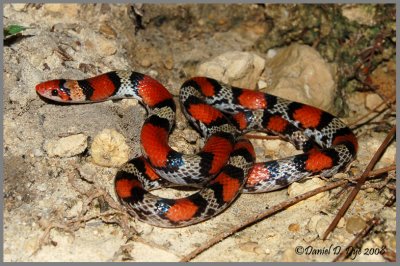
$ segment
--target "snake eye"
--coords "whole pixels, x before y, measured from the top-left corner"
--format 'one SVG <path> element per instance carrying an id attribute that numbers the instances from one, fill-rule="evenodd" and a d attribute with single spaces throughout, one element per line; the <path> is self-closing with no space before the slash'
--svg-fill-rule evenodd
<path id="1" fill-rule="evenodd" d="M 52 96 L 58 96 L 58 91 L 55 89 L 51 91 Z"/>

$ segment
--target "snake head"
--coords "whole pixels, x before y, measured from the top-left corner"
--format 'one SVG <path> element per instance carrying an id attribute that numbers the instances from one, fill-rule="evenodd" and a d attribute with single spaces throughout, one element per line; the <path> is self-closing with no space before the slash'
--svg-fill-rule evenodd
<path id="1" fill-rule="evenodd" d="M 68 81 L 60 79 L 58 80 L 52 80 L 40 83 L 41 84 L 36 85 L 36 90 L 38 94 L 48 99 L 50 99 L 54 101 L 62 102 L 66 102 L 71 100 L 70 94 L 70 90 L 69 88 L 65 86 L 67 82 Z"/>

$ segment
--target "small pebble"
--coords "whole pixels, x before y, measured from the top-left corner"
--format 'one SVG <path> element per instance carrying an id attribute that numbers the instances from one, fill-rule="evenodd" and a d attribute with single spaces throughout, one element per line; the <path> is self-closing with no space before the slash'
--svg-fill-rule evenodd
<path id="1" fill-rule="evenodd" d="M 258 243 L 257 242 L 249 241 L 251 242 L 247 242 L 239 244 L 239 249 L 243 251 L 250 252 L 254 252 L 257 247 L 259 247 Z"/>
<path id="2" fill-rule="evenodd" d="M 99 29 L 99 31 L 107 37 L 114 38 L 118 37 L 117 36 L 117 34 L 113 28 L 107 24 L 103 23 L 102 23 Z"/>
<path id="3" fill-rule="evenodd" d="M 163 61 L 165 62 L 163 62 L 166 69 L 171 70 L 174 66 L 174 61 L 172 57 L 168 57 Z"/>
<path id="4" fill-rule="evenodd" d="M 264 80 L 259 80 L 257 84 L 259 90 L 260 89 L 261 90 L 267 87 L 267 82 L 263 81 Z"/>
<path id="5" fill-rule="evenodd" d="M 80 154 L 86 150 L 87 146 L 87 137 L 83 134 L 74 135 L 58 139 L 59 140 L 52 140 L 46 143 L 44 148 L 49 156 L 52 157 L 58 156 L 59 157 L 69 157 L 74 156 Z"/>
<path id="6" fill-rule="evenodd" d="M 300 225 L 296 223 L 293 223 L 288 226 L 289 231 L 294 232 L 299 232 L 300 230 Z"/>
<path id="7" fill-rule="evenodd" d="M 144 58 L 144 59 L 140 61 L 140 65 L 143 67 L 149 67 L 153 64 L 152 63 L 148 58 Z"/>
<path id="8" fill-rule="evenodd" d="M 128 99 L 122 99 L 121 102 L 120 102 L 123 108 L 128 108 L 138 105 L 139 103 L 137 99 L 129 98 L 130 99 L 126 98 Z"/>
<path id="9" fill-rule="evenodd" d="M 160 74 L 155 70 L 150 70 L 148 74 L 150 76 L 154 78 L 155 78 Z"/>
<path id="10" fill-rule="evenodd" d="M 269 49 L 267 52 L 266 56 L 269 60 L 270 59 L 276 56 L 277 54 L 277 50 L 275 49 Z"/>
<path id="11" fill-rule="evenodd" d="M 337 228 L 343 228 L 345 226 L 346 222 L 343 216 L 339 221 L 337 225 Z"/>
<path id="12" fill-rule="evenodd" d="M 366 224 L 366 223 L 361 217 L 357 216 L 353 216 L 349 218 L 348 217 L 346 227 L 346 231 L 352 234 L 355 234 L 359 232 L 365 228 Z"/>

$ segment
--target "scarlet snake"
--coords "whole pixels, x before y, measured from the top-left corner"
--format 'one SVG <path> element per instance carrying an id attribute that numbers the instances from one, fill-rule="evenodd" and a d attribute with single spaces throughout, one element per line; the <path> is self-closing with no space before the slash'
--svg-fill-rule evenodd
<path id="1" fill-rule="evenodd" d="M 318 174 L 328 177 L 345 168 L 355 157 L 358 147 L 357 139 L 350 129 L 336 117 L 315 107 L 287 100 L 261 92 L 233 87 L 210 78 L 202 77 L 191 78 L 183 83 L 180 92 L 180 102 L 184 114 L 206 139 L 203 149 L 198 154 L 182 154 L 172 149 L 168 144 L 169 134 L 175 122 L 175 105 L 172 96 L 164 86 L 149 76 L 131 71 L 114 71 L 84 80 L 67 80 L 63 79 L 47 81 L 37 85 L 36 90 L 41 96 L 55 101 L 68 102 L 92 102 L 131 97 L 138 99 L 147 109 L 148 114 L 141 131 L 141 144 L 143 156 L 133 159 L 121 167 L 115 179 L 115 190 L 118 198 L 132 216 L 156 226 L 165 227 L 180 227 L 200 222 L 214 216 L 227 208 L 241 192 L 248 193 L 272 191 L 286 186 L 307 176 Z M 249 130 L 258 130 L 278 135 L 294 144 L 299 149 L 303 149 L 305 153 L 278 160 L 256 164 L 253 147 L 249 141 L 240 136 Z M 187 185 L 201 188 L 198 192 L 185 198 L 177 199 L 164 199 L 147 192 L 163 186 Z"/>

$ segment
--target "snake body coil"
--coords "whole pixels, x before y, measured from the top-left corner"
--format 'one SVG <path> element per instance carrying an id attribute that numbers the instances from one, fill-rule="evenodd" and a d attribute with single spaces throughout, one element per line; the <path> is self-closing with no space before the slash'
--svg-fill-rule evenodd
<path id="1" fill-rule="evenodd" d="M 312 106 L 290 101 L 265 93 L 233 87 L 210 78 L 202 77 L 191 78 L 182 85 L 180 92 L 180 101 L 184 114 L 206 139 L 203 149 L 198 154 L 183 154 L 172 149 L 168 144 L 168 138 L 175 121 L 175 113 L 176 107 L 171 94 L 164 86 L 149 76 L 140 73 L 128 71 L 114 71 L 84 80 L 55 80 L 44 82 L 36 86 L 36 91 L 44 97 L 60 102 L 92 102 L 131 97 L 139 100 L 149 112 L 143 125 L 140 138 L 143 156 L 133 159 L 122 166 L 115 179 L 115 190 L 120 201 L 131 215 L 153 225 L 163 227 L 180 227 L 200 222 L 214 216 L 227 208 L 240 193 L 251 193 L 272 191 L 286 186 L 305 177 L 317 174 L 328 177 L 345 168 L 355 157 L 358 146 L 356 137 L 344 123 L 330 114 Z M 239 136 L 250 130 L 264 131 L 279 136 L 291 142 L 305 153 L 282 159 L 255 164 L 254 150 L 250 142 Z M 166 199 L 155 196 L 148 191 L 158 188 L 175 185 L 185 185 L 199 187 L 199 192 L 185 198 L 177 199 Z"/>

